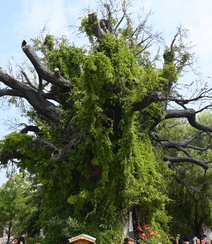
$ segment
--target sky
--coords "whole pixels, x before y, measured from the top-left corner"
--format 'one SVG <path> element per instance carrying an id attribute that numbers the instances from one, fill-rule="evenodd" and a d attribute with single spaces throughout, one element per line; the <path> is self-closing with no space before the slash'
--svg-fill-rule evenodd
<path id="1" fill-rule="evenodd" d="M 79 18 L 89 10 L 98 12 L 99 1 L 89 0 L 6 0 L 1 0 L 1 9 L 0 22 L 1 26 L 0 39 L 0 67 L 6 70 L 8 66 L 8 61 L 16 60 L 12 63 L 21 63 L 27 60 L 21 48 L 22 41 L 25 40 L 30 43 L 30 38 L 34 38 L 38 36 L 41 31 L 45 26 L 49 33 L 58 37 L 64 35 L 77 46 L 82 44 L 85 40 L 79 37 L 76 32 L 77 28 L 71 30 L 70 26 L 79 26 L 80 22 Z M 212 4 L 211 0 L 147 0 L 132 0 L 132 6 L 130 11 L 134 17 L 143 12 L 145 13 L 152 12 L 148 23 L 153 26 L 154 30 L 162 33 L 167 44 L 170 44 L 173 37 L 180 25 L 189 30 L 188 42 L 192 41 L 193 50 L 198 58 L 197 66 L 203 80 L 207 80 L 209 84 L 211 83 L 212 71 L 212 32 L 211 28 L 212 24 L 212 13 L 211 15 Z M 24 119 L 20 117 L 18 110 L 13 107 L 9 109 L 0 102 L 0 139 L 12 131 L 11 125 L 7 125 L 9 120 L 17 121 L 21 123 Z M 5 171 L 0 169 L 0 187 L 6 180 Z M 193 77 L 190 73 L 184 79 L 188 79 L 188 83 L 192 82 Z"/>

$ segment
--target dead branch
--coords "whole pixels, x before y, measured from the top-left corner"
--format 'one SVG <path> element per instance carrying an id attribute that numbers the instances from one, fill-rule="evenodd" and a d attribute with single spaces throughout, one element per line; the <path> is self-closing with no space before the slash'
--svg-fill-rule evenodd
<path id="1" fill-rule="evenodd" d="M 100 24 L 97 17 L 97 13 L 96 12 L 92 12 L 88 14 L 89 23 L 91 24 L 92 29 L 93 33 L 98 39 L 102 39 L 103 37 L 104 32 L 103 31 L 101 28 Z"/>
<path id="2" fill-rule="evenodd" d="M 51 143 L 44 140 L 40 138 L 34 137 L 33 138 L 33 142 L 40 147 L 46 148 L 47 149 L 51 151 L 52 151 L 51 157 L 54 161 L 58 162 L 61 161 L 65 161 L 66 159 L 66 154 L 74 145 L 74 144 L 78 138 L 82 136 L 82 135 L 80 132 L 77 136 L 70 141 L 69 142 L 63 150 L 58 149 L 58 148 Z"/>
<path id="3" fill-rule="evenodd" d="M 201 194 L 201 191 L 196 188 L 197 187 L 192 186 L 184 181 L 178 177 L 179 176 L 174 175 L 175 180 L 180 184 L 191 190 L 200 194 Z"/>
<path id="4" fill-rule="evenodd" d="M 166 100 L 166 98 L 164 98 L 162 92 L 156 92 L 158 93 L 154 93 L 146 96 L 142 101 L 135 103 L 133 107 L 133 111 L 140 111 L 144 109 L 150 105 L 151 104 L 155 102 L 158 102 Z"/>
<path id="5" fill-rule="evenodd" d="M 23 83 L 20 82 L 11 76 L 1 70 L 0 71 L 0 81 L 4 83 L 4 84 L 9 87 L 13 90 L 7 89 L 0 90 L 0 94 L 1 96 L 6 95 L 15 95 L 26 99 L 35 109 L 35 110 L 43 115 L 47 118 L 56 122 L 59 122 L 61 116 L 61 112 L 58 110 L 54 104 L 46 100 L 41 96 L 39 96 L 38 92 L 33 89 L 27 85 Z"/>
<path id="6" fill-rule="evenodd" d="M 54 72 L 50 71 L 42 62 L 35 52 L 33 48 L 24 40 L 22 43 L 22 48 L 24 52 L 33 65 L 35 69 L 41 78 L 47 81 L 60 87 L 65 87 L 69 89 L 71 88 L 71 84 L 70 81 L 67 80 L 60 76 L 61 77 L 57 77 Z"/>
<path id="7" fill-rule="evenodd" d="M 202 161 L 194 158 L 186 157 L 175 157 L 163 156 L 163 160 L 171 162 L 172 164 L 175 163 L 192 163 L 198 165 L 206 170 L 209 168 L 208 164 L 212 162 L 212 161 L 207 161 L 209 162 Z"/>
<path id="8" fill-rule="evenodd" d="M 21 97 L 25 97 L 24 93 L 20 91 L 11 89 L 0 89 L 0 97 L 5 96 L 14 96 Z"/>
<path id="9" fill-rule="evenodd" d="M 24 133 L 27 134 L 29 132 L 33 132 L 37 134 L 37 135 L 41 135 L 43 133 L 41 133 L 39 128 L 36 126 L 31 125 L 27 125 L 23 123 L 18 126 L 20 126 L 24 125 L 25 126 L 24 129 L 21 130 L 20 133 Z"/>
<path id="10" fill-rule="evenodd" d="M 193 109 L 188 109 L 184 110 L 167 110 L 165 115 L 165 119 L 178 118 L 187 118 L 191 126 L 197 129 L 207 132 L 212 132 L 212 127 L 204 125 L 200 123 L 196 120 L 196 111 Z"/>

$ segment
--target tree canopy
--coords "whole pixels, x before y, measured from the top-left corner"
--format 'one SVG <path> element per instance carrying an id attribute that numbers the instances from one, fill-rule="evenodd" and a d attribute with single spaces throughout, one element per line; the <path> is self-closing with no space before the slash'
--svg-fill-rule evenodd
<path id="1" fill-rule="evenodd" d="M 58 216 L 64 219 L 71 217 L 77 221 L 79 231 L 97 237 L 97 243 L 110 243 L 119 238 L 124 238 L 123 229 L 131 211 L 133 214 L 134 226 L 149 224 L 166 239 L 168 217 L 165 212 L 165 204 L 168 200 L 166 189 L 169 177 L 175 177 L 178 182 L 191 188 L 190 182 L 186 182 L 178 173 L 177 168 L 192 165 L 199 166 L 206 174 L 212 161 L 209 157 L 200 158 L 198 151 L 207 151 L 211 146 L 198 143 L 211 133 L 212 126 L 197 119 L 197 114 L 211 106 L 209 104 L 196 111 L 190 103 L 211 100 L 211 90 L 202 89 L 190 98 L 183 98 L 176 88 L 177 82 L 184 69 L 192 64 L 192 54 L 184 43 L 185 31 L 179 27 L 170 46 L 166 46 L 162 57 L 163 65 L 158 67 L 156 58 L 152 59 L 150 53 L 153 43 L 160 41 L 160 35 L 147 26 L 148 15 L 142 19 L 135 25 L 128 11 L 129 5 L 125 0 L 121 3 L 119 11 L 113 1 L 102 4 L 102 12 L 100 17 L 94 12 L 89 13 L 82 21 L 79 31 L 87 35 L 90 47 L 79 47 L 69 43 L 65 37 L 56 38 L 49 34 L 40 39 L 34 38 L 31 45 L 24 40 L 22 44 L 22 49 L 32 65 L 30 71 L 22 67 L 18 76 L 14 77 L 4 70 L 0 70 L 0 81 L 3 85 L 0 91 L 0 97 L 13 97 L 10 101 L 19 104 L 19 98 L 29 105 L 21 107 L 23 115 L 28 118 L 29 124 L 22 125 L 20 131 L 9 134 L 0 144 L 0 155 L 1 163 L 4 167 L 11 162 L 21 169 L 35 175 L 42 186 L 42 197 L 40 221 L 44 227 L 48 225 L 48 221 Z M 170 121 L 177 118 L 187 122 L 193 129 L 187 132 L 185 138 L 179 136 L 172 140 L 163 130 L 173 132 L 175 127 Z M 192 189 L 198 191 L 197 187 Z"/>

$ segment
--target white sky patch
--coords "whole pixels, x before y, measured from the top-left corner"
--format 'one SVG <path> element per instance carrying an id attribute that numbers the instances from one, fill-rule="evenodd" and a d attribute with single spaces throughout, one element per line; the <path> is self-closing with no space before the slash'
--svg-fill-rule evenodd
<path id="1" fill-rule="evenodd" d="M 189 38 L 195 46 L 194 49 L 195 53 L 199 56 L 199 65 L 201 68 L 202 74 L 203 72 L 205 76 L 211 75 L 212 73 L 211 69 L 212 61 L 212 33 L 211 29 L 212 23 L 212 17 L 211 13 L 212 5 L 212 1 L 205 1 L 207 0 L 199 2 L 198 3 L 195 7 L 194 11 L 193 11 L 188 19 L 189 24 L 188 27 L 190 31 L 190 35 Z"/>
<path id="2" fill-rule="evenodd" d="M 26 0 L 22 0 L 22 6 L 23 8 L 20 14 L 20 21 L 17 26 L 23 36 L 25 34 L 26 36 L 31 38 L 35 36 L 35 33 L 37 33 L 43 29 L 45 25 L 51 34 L 58 36 L 68 34 L 68 26 L 67 19 L 65 15 L 64 4 L 63 6 L 64 1 L 60 0 L 51 0 L 47 1 L 39 0 L 34 0 L 28 1 Z"/>
<path id="3" fill-rule="evenodd" d="M 191 42 L 191 45 L 194 45 L 193 51 L 199 57 L 198 66 L 201 67 L 201 72 L 207 76 L 212 73 L 211 69 L 212 63 L 212 30 L 211 32 L 212 20 L 211 10 L 212 8 L 212 0 L 186 0 L 188 1 L 180 0 L 163 0 L 159 1 L 155 0 L 149 0 L 140 2 L 139 0 L 134 0 L 133 3 L 135 3 L 137 8 L 138 9 L 144 5 L 144 9 L 150 10 L 154 13 L 150 17 L 149 22 L 152 23 L 154 30 L 158 31 L 163 33 L 165 38 L 166 43 L 168 46 L 171 42 L 177 30 L 180 25 L 189 30 L 188 42 Z M 132 8 L 136 11 L 135 7 Z"/>
<path id="4" fill-rule="evenodd" d="M 28 39 L 36 37 L 45 26 L 50 35 L 51 34 L 58 37 L 65 35 L 72 43 L 76 40 L 77 36 L 77 32 L 80 25 L 80 17 L 86 16 L 86 13 L 90 10 L 97 10 L 97 5 L 95 1 L 88 0 L 80 1 L 75 0 L 70 2 L 69 0 L 51 0 L 47 1 L 39 0 L 32 0 L 30 1 L 26 0 L 22 0 L 21 3 L 22 9 L 18 16 L 20 20 L 16 23 L 15 28 L 18 29 L 19 36 L 22 36 L 22 38 Z M 75 26 L 71 30 L 71 26 Z"/>

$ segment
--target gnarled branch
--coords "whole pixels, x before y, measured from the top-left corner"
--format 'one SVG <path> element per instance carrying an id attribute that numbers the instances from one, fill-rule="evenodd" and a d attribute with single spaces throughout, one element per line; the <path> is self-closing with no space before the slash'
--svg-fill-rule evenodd
<path id="1" fill-rule="evenodd" d="M 11 89 L 1 89 L 0 92 L 0 97 L 5 96 L 14 96 L 21 97 L 25 97 L 23 92 L 17 90 Z"/>
<path id="2" fill-rule="evenodd" d="M 195 164 L 200 166 L 206 170 L 209 168 L 208 164 L 212 162 L 212 161 L 207 161 L 209 162 L 202 161 L 194 158 L 186 157 L 175 157 L 163 156 L 163 160 L 168 161 L 172 163 L 183 163 L 187 162 Z"/>
<path id="3" fill-rule="evenodd" d="M 154 93 L 147 96 L 141 101 L 134 104 L 133 109 L 133 111 L 140 111 L 144 109 L 150 105 L 151 104 L 155 102 L 158 102 L 166 100 L 166 98 L 164 98 L 162 92 L 156 92 L 158 93 Z"/>
<path id="4" fill-rule="evenodd" d="M 207 132 L 212 132 L 212 128 L 211 126 L 207 126 L 200 123 L 196 120 L 196 111 L 193 109 L 187 109 L 185 110 L 167 110 L 165 115 L 165 119 L 176 118 L 187 118 L 191 126 L 197 129 Z"/>
<path id="5" fill-rule="evenodd" d="M 24 125 L 25 126 L 24 129 L 21 130 L 20 133 L 24 133 L 27 134 L 29 132 L 33 132 L 37 134 L 37 135 L 41 135 L 43 133 L 41 133 L 39 128 L 36 126 L 31 125 L 27 125 L 23 123 L 18 126 Z"/>
<path id="6" fill-rule="evenodd" d="M 27 85 L 23 83 L 20 82 L 13 77 L 6 73 L 1 70 L 0 71 L 0 81 L 4 83 L 4 84 L 9 87 L 13 89 L 12 90 L 8 89 L 9 90 L 5 89 L 0 90 L 0 96 L 9 95 L 15 95 L 19 97 L 25 98 L 32 106 L 36 111 L 40 113 L 47 118 L 56 122 L 59 122 L 61 115 L 61 113 L 54 104 L 46 100 L 41 96 L 39 96 L 38 92 L 33 89 Z"/>
<path id="7" fill-rule="evenodd" d="M 24 52 L 31 62 L 35 68 L 35 69 L 41 78 L 47 81 L 60 87 L 65 87 L 69 89 L 71 88 L 71 82 L 65 79 L 61 76 L 59 76 L 53 72 L 48 69 L 42 62 L 35 52 L 33 48 L 24 40 L 22 43 L 22 48 Z"/>
<path id="8" fill-rule="evenodd" d="M 37 145 L 41 147 L 45 148 L 51 151 L 52 151 L 51 158 L 55 161 L 65 161 L 66 159 L 66 153 L 73 147 L 75 142 L 82 134 L 80 133 L 66 145 L 65 149 L 61 150 L 59 149 L 51 143 L 44 140 L 40 138 L 34 137 L 33 138 L 33 142 Z"/>

